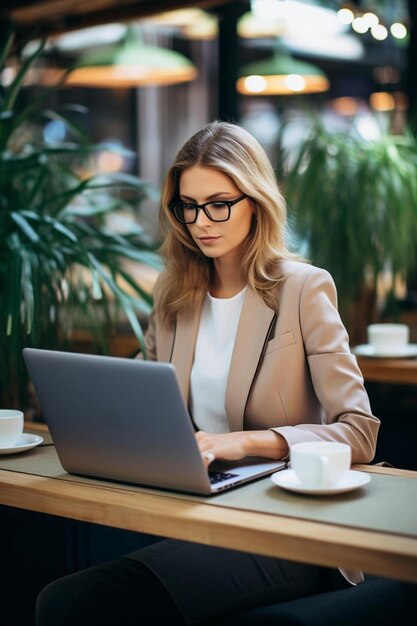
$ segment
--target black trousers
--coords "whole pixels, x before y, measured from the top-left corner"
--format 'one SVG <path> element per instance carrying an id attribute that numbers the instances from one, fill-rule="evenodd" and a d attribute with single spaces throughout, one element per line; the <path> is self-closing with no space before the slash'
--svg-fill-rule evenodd
<path id="1" fill-rule="evenodd" d="M 36 610 L 36 626 L 132 626 L 152 624 L 161 624 L 177 626 L 184 626 L 185 622 L 167 591 L 155 575 L 139 562 L 123 557 L 113 561 L 86 569 L 53 582 L 42 590 L 38 598 Z"/>
<path id="2" fill-rule="evenodd" d="M 37 626 L 90 626 L 94 624 L 102 626 L 144 626 L 155 624 L 178 626 L 188 624 L 198 624 L 244 610 L 301 597 L 347 584 L 338 572 L 326 568 L 217 548 L 167 540 L 101 565 L 95 566 L 55 581 L 42 590 L 38 598 L 36 620 Z"/>

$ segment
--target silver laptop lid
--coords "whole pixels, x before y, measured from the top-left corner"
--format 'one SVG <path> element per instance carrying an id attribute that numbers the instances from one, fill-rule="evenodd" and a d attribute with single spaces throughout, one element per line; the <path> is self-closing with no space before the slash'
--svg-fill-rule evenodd
<path id="1" fill-rule="evenodd" d="M 67 472 L 158 487 L 210 494 L 212 490 L 195 438 L 193 426 L 181 395 L 174 368 L 171 364 L 102 356 L 80 354 L 25 348 L 23 354 L 45 418 L 62 465 Z"/>

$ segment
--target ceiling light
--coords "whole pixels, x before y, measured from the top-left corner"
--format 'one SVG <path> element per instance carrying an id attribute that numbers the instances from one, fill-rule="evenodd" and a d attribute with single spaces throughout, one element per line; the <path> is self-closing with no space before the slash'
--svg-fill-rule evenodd
<path id="1" fill-rule="evenodd" d="M 75 69 L 68 74 L 65 84 L 89 87 L 116 88 L 121 87 L 131 87 L 151 85 L 169 85 L 189 81 L 195 79 L 197 75 L 197 70 L 190 60 L 183 55 L 175 51 L 145 44 L 140 39 L 134 29 L 130 26 L 123 41 L 117 47 L 90 50 L 83 53 L 77 61 Z"/>
<path id="2" fill-rule="evenodd" d="M 241 76 L 237 82 L 237 89 L 239 93 L 246 95 L 287 95 L 299 93 L 319 93 L 329 90 L 329 81 L 323 72 L 314 65 L 295 59 L 286 52 L 282 44 L 278 44 L 272 57 L 244 66 L 241 71 Z"/>
<path id="3" fill-rule="evenodd" d="M 284 82 L 288 89 L 292 92 L 301 92 L 305 91 L 306 85 L 306 79 L 302 75 L 298 74 L 289 74 L 284 78 Z"/>
<path id="4" fill-rule="evenodd" d="M 246 91 L 251 94 L 262 93 L 266 90 L 267 86 L 267 82 L 265 78 L 261 76 L 257 75 L 250 75 L 245 77 L 243 81 L 243 85 Z"/>

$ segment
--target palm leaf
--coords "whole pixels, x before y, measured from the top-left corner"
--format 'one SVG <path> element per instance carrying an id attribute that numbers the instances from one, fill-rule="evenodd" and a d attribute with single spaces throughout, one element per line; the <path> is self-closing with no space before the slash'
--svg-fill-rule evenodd
<path id="1" fill-rule="evenodd" d="M 10 52 L 12 47 L 15 35 L 13 27 L 11 21 L 5 25 L 5 31 L 0 41 L 0 69 L 3 67 Z"/>
<path id="2" fill-rule="evenodd" d="M 4 109 L 11 110 L 13 107 L 19 94 L 21 88 L 26 75 L 28 71 L 35 62 L 38 57 L 40 57 L 45 47 L 46 41 L 42 40 L 39 45 L 32 54 L 28 56 L 26 60 L 22 64 L 16 76 L 6 91 L 6 95 L 4 101 Z"/>

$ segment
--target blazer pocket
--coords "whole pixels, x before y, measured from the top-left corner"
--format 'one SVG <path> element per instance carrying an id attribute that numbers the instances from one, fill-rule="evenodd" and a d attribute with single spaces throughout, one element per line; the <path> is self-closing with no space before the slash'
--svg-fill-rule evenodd
<path id="1" fill-rule="evenodd" d="M 265 353 L 265 356 L 270 353 L 281 348 L 295 343 L 295 339 L 294 336 L 293 331 L 288 331 L 281 334 L 276 337 L 268 342 Z"/>

